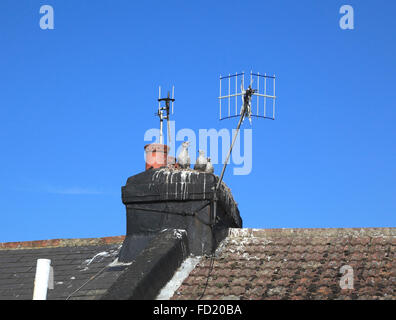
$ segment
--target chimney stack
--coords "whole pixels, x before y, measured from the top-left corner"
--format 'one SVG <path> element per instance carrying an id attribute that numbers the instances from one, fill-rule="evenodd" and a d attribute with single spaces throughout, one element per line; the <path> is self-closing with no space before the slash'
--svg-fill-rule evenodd
<path id="1" fill-rule="evenodd" d="M 237 205 L 233 198 L 230 189 L 222 182 L 220 188 L 214 193 L 219 177 L 213 174 L 190 169 L 181 169 L 170 167 L 162 167 L 148 170 L 128 178 L 126 185 L 122 187 L 122 201 L 126 207 L 127 223 L 126 238 L 121 249 L 119 260 L 123 262 L 129 262 L 159 233 L 165 229 L 183 229 L 187 231 L 189 249 L 192 254 L 197 255 L 210 254 L 225 235 L 228 228 L 242 228 L 242 222 Z M 163 154 L 168 150 L 160 146 L 159 150 Z M 213 209 L 217 202 L 217 210 Z"/>

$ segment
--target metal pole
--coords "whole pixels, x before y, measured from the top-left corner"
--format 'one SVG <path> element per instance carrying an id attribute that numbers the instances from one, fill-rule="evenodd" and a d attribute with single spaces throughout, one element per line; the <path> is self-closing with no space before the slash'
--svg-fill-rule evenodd
<path id="1" fill-rule="evenodd" d="M 158 106 L 159 111 L 161 107 L 161 104 L 159 100 L 161 99 L 161 86 L 159 86 L 159 90 L 158 103 L 159 105 Z"/>
<path id="2" fill-rule="evenodd" d="M 264 95 L 266 95 L 266 78 L 267 80 L 266 75 L 266 74 L 265 72 L 264 85 Z M 264 118 L 266 115 L 266 97 L 264 97 Z"/>
<path id="3" fill-rule="evenodd" d="M 257 96 L 257 115 L 259 115 L 259 96 Z M 257 81 L 257 91 L 259 94 L 259 77 L 260 79 L 259 74 L 258 72 Z"/>
<path id="4" fill-rule="evenodd" d="M 160 110 L 160 142 L 158 143 L 163 144 L 163 121 L 162 114 L 162 110 Z"/>
<path id="5" fill-rule="evenodd" d="M 238 94 L 237 86 L 237 82 L 238 76 L 235 76 L 235 115 L 237 115 L 238 114 L 237 109 L 237 92 Z"/>
<path id="6" fill-rule="evenodd" d="M 274 91 L 273 94 L 274 98 L 273 99 L 273 121 L 275 118 L 275 96 L 276 98 L 275 89 L 275 73 L 274 75 L 273 82 L 274 80 L 273 87 L 274 87 L 273 90 Z"/>
<path id="7" fill-rule="evenodd" d="M 228 116 L 230 116 L 230 93 L 231 95 L 230 90 L 230 73 L 229 75 L 228 82 L 229 86 L 227 87 L 229 87 L 228 92 Z"/>
<path id="8" fill-rule="evenodd" d="M 169 114 L 168 113 L 167 120 L 167 140 L 169 144 L 171 143 L 171 139 L 170 126 L 169 118 Z"/>
<path id="9" fill-rule="evenodd" d="M 159 86 L 159 90 L 158 107 L 158 114 L 160 118 L 160 139 L 159 143 L 162 144 L 163 144 L 163 122 L 161 106 L 161 100 L 160 102 L 161 96 L 161 86 Z"/>
<path id="10" fill-rule="evenodd" d="M 219 101 L 220 111 L 220 115 L 219 119 L 221 120 L 221 92 L 222 94 L 221 87 L 221 76 L 220 74 L 220 79 L 219 80 L 220 84 L 220 88 Z"/>
<path id="11" fill-rule="evenodd" d="M 172 87 L 172 99 L 174 99 L 174 84 Z M 174 112 L 174 101 L 172 101 L 172 116 Z M 169 119 L 168 120 L 169 122 Z"/>
<path id="12" fill-rule="evenodd" d="M 236 131 L 234 134 L 233 140 L 230 148 L 225 162 L 223 168 L 218 182 L 216 186 L 215 193 L 219 188 L 221 183 L 225 172 L 226 167 L 232 151 L 234 145 L 236 140 L 237 135 L 238 135 L 241 124 L 245 115 L 245 111 L 244 113 L 245 107 L 245 103 L 242 107 L 242 111 L 241 114 L 237 127 Z"/>
<path id="13" fill-rule="evenodd" d="M 226 167 L 229 159 L 238 134 L 242 122 L 245 114 L 244 109 L 245 111 L 245 103 L 242 107 L 242 110 L 240 118 L 237 127 L 236 131 L 234 134 L 233 140 L 230 148 L 225 162 L 219 179 L 215 189 L 214 191 L 213 200 L 213 208 L 212 225 L 215 225 L 216 221 L 217 211 L 217 192 L 222 182 Z"/>

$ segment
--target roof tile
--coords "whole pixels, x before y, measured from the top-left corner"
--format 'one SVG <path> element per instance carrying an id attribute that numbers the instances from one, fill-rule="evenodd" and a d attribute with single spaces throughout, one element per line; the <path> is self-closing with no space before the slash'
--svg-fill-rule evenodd
<path id="1" fill-rule="evenodd" d="M 95 239 L 80 239 L 64 240 L 60 239 L 40 241 L 33 241 L 14 243 L 0 243 L 0 299 L 32 299 L 35 273 L 37 259 L 42 258 L 51 259 L 51 264 L 54 268 L 54 290 L 48 290 L 48 299 L 66 299 L 70 294 L 73 299 L 85 299 L 89 293 L 89 298 L 98 298 L 99 291 L 95 292 L 91 290 L 102 290 L 107 288 L 112 284 L 117 272 L 102 273 L 102 279 L 98 275 L 100 271 L 115 259 L 124 237 L 110 237 Z M 94 280 L 96 284 L 88 291 L 88 289 Z M 82 290 L 78 288 L 86 284 Z"/>
<path id="2" fill-rule="evenodd" d="M 235 298 L 252 299 L 358 299 L 396 299 L 395 286 L 395 248 L 396 228 L 372 228 L 364 229 L 232 229 L 214 260 L 213 268 L 209 269 L 211 258 L 207 257 L 194 269 L 180 287 L 173 299 L 197 298 L 197 293 L 205 289 L 204 298 L 218 298 L 231 296 Z M 345 264 L 353 267 L 354 290 L 340 289 L 341 269 Z M 204 287 L 210 270 L 210 275 L 207 288 Z"/>

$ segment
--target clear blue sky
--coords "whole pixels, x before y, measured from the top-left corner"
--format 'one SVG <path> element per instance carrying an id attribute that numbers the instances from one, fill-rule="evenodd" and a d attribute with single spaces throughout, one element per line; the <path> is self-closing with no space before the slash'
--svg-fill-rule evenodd
<path id="1" fill-rule="evenodd" d="M 224 178 L 239 205 L 245 227 L 266 228 L 291 227 L 396 227 L 396 40 L 396 5 L 394 1 L 209 1 L 69 1 L 2 0 L 0 4 L 0 241 L 19 241 L 43 239 L 111 236 L 125 234 L 125 209 L 121 201 L 121 187 L 128 177 L 143 171 L 143 135 L 146 130 L 159 124 L 155 114 L 158 85 L 176 87 L 176 129 L 187 128 L 234 128 L 237 120 L 218 122 L 218 75 L 252 70 L 277 74 L 277 120 L 253 120 L 253 172 L 247 176 L 233 176 L 229 169 Z M 355 30 L 340 30 L 339 10 L 342 4 L 351 4 L 355 11 Z M 41 30 L 39 8 L 45 4 L 52 5 L 55 11 L 55 30 Z"/>

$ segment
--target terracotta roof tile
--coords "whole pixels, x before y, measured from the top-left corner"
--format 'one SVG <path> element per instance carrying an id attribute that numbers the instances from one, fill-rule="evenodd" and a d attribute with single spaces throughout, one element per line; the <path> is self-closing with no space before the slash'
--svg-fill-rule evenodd
<path id="1" fill-rule="evenodd" d="M 126 236 L 115 236 L 111 237 L 94 238 L 72 239 L 58 239 L 42 240 L 32 241 L 16 242 L 12 242 L 0 243 L 0 250 L 28 249 L 48 248 L 61 247 L 68 247 L 98 245 L 105 245 L 109 244 L 122 243 L 125 237 Z"/>
<path id="2" fill-rule="evenodd" d="M 210 269 L 211 257 L 204 257 L 176 292 L 173 299 L 197 299 L 204 292 L 203 299 L 229 298 L 238 299 L 396 299 L 396 266 L 395 262 L 396 242 L 396 228 L 358 228 L 354 229 L 231 229 L 228 236 L 217 251 L 212 270 Z M 341 289 L 340 282 L 342 276 L 340 268 L 346 264 L 353 268 L 354 289 Z M 204 286 L 211 270 L 207 287 Z"/>

